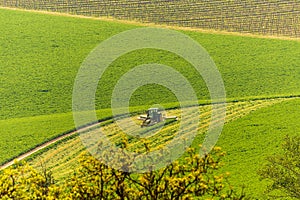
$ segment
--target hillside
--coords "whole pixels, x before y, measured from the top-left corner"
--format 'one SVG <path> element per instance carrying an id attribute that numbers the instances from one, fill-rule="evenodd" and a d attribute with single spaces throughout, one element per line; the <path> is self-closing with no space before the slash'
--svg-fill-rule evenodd
<path id="1" fill-rule="evenodd" d="M 68 17 L 47 15 L 17 11 L 1 10 L 0 14 L 1 36 L 1 44 L 0 61 L 2 77 L 0 109 L 0 119 L 35 116 L 49 114 L 71 112 L 71 106 L 72 88 L 77 71 L 86 56 L 102 41 L 119 32 L 137 27 L 135 26 L 118 23 Z M 234 99 L 296 95 L 300 95 L 299 84 L 300 62 L 298 58 L 300 45 L 298 41 L 253 38 L 230 35 L 224 35 L 201 33 L 187 31 L 183 32 L 199 42 L 208 52 L 215 62 L 223 77 L 225 84 L 228 99 Z M 199 99 L 204 100 L 208 98 L 208 93 L 200 76 L 196 77 L 193 70 L 187 62 L 175 55 L 166 52 L 155 50 L 144 50 L 137 52 L 132 52 L 117 59 L 103 76 L 102 87 L 96 92 L 103 94 L 96 97 L 97 108 L 108 108 L 110 104 L 110 98 L 112 90 L 118 79 L 128 70 L 137 65 L 147 63 L 160 63 L 173 67 L 186 76 L 193 86 L 201 89 L 196 91 Z M 132 106 L 143 105 L 150 105 L 154 103 L 167 103 L 176 101 L 170 93 L 162 88 L 154 88 L 150 85 L 147 89 L 153 92 L 158 91 L 159 95 L 153 97 L 147 96 L 147 92 L 143 92 L 143 88 L 135 93 L 131 102 Z M 142 54 L 150 55 L 140 59 Z"/>
<path id="2" fill-rule="evenodd" d="M 4 155 L 1 162 L 51 138 L 73 128 L 71 115 L 65 115 L 62 120 L 57 120 L 53 114 L 70 113 L 71 109 L 72 88 L 75 76 L 82 61 L 95 46 L 105 39 L 119 32 L 130 29 L 137 26 L 118 23 L 76 18 L 6 10 L 0 9 L 1 41 L 0 62 L 2 77 L 0 111 L 2 141 L 6 141 L 7 146 L 3 146 Z M 295 41 L 253 38 L 230 35 L 221 35 L 186 31 L 185 33 L 200 43 L 212 57 L 220 71 L 225 83 L 228 100 L 250 99 L 280 96 L 291 96 L 300 94 L 299 86 L 300 62 L 298 58 L 300 47 L 300 43 Z M 103 79 L 104 88 L 98 90 L 97 105 L 97 109 L 110 107 L 110 96 L 115 83 L 121 75 L 131 68 L 137 65 L 152 62 L 162 63 L 174 67 L 186 76 L 194 87 L 203 88 L 196 91 L 199 99 L 204 100 L 209 97 L 201 77 L 194 76 L 194 73 L 185 61 L 171 54 L 165 52 L 152 50 L 145 50 L 140 52 L 134 52 L 115 61 Z M 165 104 L 176 101 L 170 92 L 161 87 L 148 86 L 140 88 L 134 95 L 131 101 L 131 106 L 141 105 L 145 106 L 157 103 Z M 47 114 L 45 123 L 38 123 L 32 116 L 36 117 Z M 30 138 L 38 133 L 40 139 L 32 142 Z M 21 142 L 17 147 L 13 145 L 16 140 Z M 143 53 L 151 55 L 140 59 Z M 159 94 L 152 98 L 151 93 Z M 12 132 L 15 137 L 8 137 Z M 24 118 L 18 120 L 14 118 Z"/>
<path id="3" fill-rule="evenodd" d="M 75 129 L 72 112 L 72 95 L 74 81 L 79 68 L 86 57 L 97 45 L 112 36 L 127 30 L 143 27 L 142 25 L 95 19 L 48 14 L 5 9 L 0 8 L 0 17 L 0 124 L 0 163 L 4 163 L 33 148 L 60 135 Z M 239 34 L 223 34 L 215 32 L 184 30 L 173 28 L 189 36 L 203 46 L 214 61 L 222 76 L 225 86 L 228 103 L 226 125 L 218 143 L 228 153 L 224 170 L 232 172 L 232 181 L 237 185 L 244 183 L 249 187 L 248 191 L 257 198 L 264 199 L 263 191 L 266 183 L 259 180 L 255 172 L 264 161 L 265 156 L 278 152 L 281 140 L 285 134 L 297 135 L 300 130 L 298 123 L 299 115 L 298 111 L 300 92 L 300 42 L 296 39 L 263 38 Z M 188 134 L 190 130 L 197 128 L 198 136 L 192 145 L 195 146 L 202 142 L 204 134 L 210 122 L 209 93 L 202 78 L 188 62 L 179 56 L 166 51 L 154 49 L 143 49 L 130 52 L 118 58 L 108 67 L 98 85 L 95 98 L 98 119 L 108 119 L 111 115 L 111 97 L 114 87 L 122 76 L 136 66 L 147 63 L 160 63 L 174 68 L 190 81 L 200 103 L 201 114 L 189 113 L 190 126 L 186 127 L 184 134 Z M 73 137 L 50 146 L 31 158 L 31 164 L 38 166 L 42 158 L 58 179 L 63 179 L 74 169 L 79 153 L 85 151 L 78 137 Z M 168 115 L 179 115 L 178 102 L 174 94 L 166 88 L 153 84 L 141 87 L 134 92 L 130 100 L 130 109 L 134 118 L 154 104 L 160 104 L 168 108 Z M 178 130 L 178 122 L 171 122 L 156 135 L 150 138 L 151 148 L 158 149 L 173 139 Z M 17 1 L 13 1 L 19 3 L 9 6 L 24 7 L 31 9 L 45 9 L 41 5 L 47 5 L 47 10 L 65 12 L 65 3 L 56 1 Z M 126 135 L 113 120 L 105 120 L 104 127 L 107 135 L 118 145 Z M 274 5 L 280 4 L 278 10 L 280 15 L 298 7 L 298 0 L 287 5 L 274 0 Z M 138 138 L 129 137 L 131 151 L 138 151 L 142 148 Z M 179 6 L 182 1 L 163 1 L 164 7 Z M 269 5 L 269 11 L 276 9 L 265 2 L 251 1 L 251 5 Z M 286 35 L 275 31 L 282 30 L 292 32 L 289 28 L 276 26 L 280 28 L 269 34 Z M 194 119 L 199 117 L 203 120 L 198 128 L 192 123 Z M 241 16 L 247 6 L 236 4 Z M 110 0 L 115 10 L 121 5 L 126 7 L 126 1 L 123 5 Z M 223 1 L 220 5 L 227 9 L 232 1 Z M 73 13 L 80 7 L 68 7 L 67 11 Z M 149 1 L 141 1 L 147 7 L 153 4 Z M 298 16 L 288 15 L 295 22 Z M 182 9 L 188 10 L 188 4 L 183 4 Z M 214 1 L 205 5 L 213 5 L 218 1 Z M 81 7 L 94 10 L 92 6 Z M 261 33 L 248 30 L 244 32 Z M 126 17 L 112 16 L 121 19 Z M 287 35 L 294 38 L 298 35 Z M 210 9 L 217 9 L 214 5 Z M 55 9 L 59 5 L 60 10 Z M 31 7 L 33 2 L 35 7 Z"/>

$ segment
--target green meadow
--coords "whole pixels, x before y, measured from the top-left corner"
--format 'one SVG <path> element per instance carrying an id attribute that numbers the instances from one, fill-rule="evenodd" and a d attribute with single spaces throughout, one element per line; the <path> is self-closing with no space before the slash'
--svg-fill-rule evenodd
<path id="1" fill-rule="evenodd" d="M 223 147 L 226 153 L 223 170 L 230 172 L 232 184 L 238 186 L 245 186 L 247 193 L 259 199 L 264 199 L 268 198 L 264 194 L 267 182 L 265 181 L 261 181 L 256 172 L 266 163 L 265 157 L 281 153 L 281 146 L 286 135 L 294 136 L 299 135 L 300 129 L 299 119 L 300 117 L 299 108 L 300 102 L 299 98 L 294 100 L 290 100 L 264 108 L 259 109 L 243 117 L 225 125 L 222 134 L 219 139 L 217 145 Z"/>
<path id="2" fill-rule="evenodd" d="M 0 63 L 1 67 L 1 119 L 71 112 L 72 88 L 79 67 L 88 54 L 102 41 L 120 32 L 138 27 L 132 25 L 96 20 L 47 15 L 17 11 L 10 11 L 2 9 L 0 13 L 1 57 Z M 296 95 L 300 93 L 298 86 L 300 81 L 298 77 L 300 73 L 298 56 L 300 49 L 299 41 L 291 41 L 272 39 L 264 39 L 227 35 L 223 35 L 192 32 L 184 32 L 202 45 L 208 52 L 215 62 L 223 77 L 228 98 L 233 99 L 280 96 L 285 95 Z M 110 95 L 117 80 L 127 71 L 136 65 L 156 62 L 172 66 L 185 75 L 194 87 L 201 88 L 196 91 L 200 100 L 209 98 L 201 77 L 197 76 L 187 62 L 175 55 L 166 52 L 148 49 L 137 52 L 133 52 L 128 55 L 123 55 L 113 63 L 104 75 L 99 84 L 98 94 L 96 103 L 98 108 L 108 108 L 110 104 Z M 165 91 L 160 93 L 149 99 L 147 90 L 139 90 L 135 97 L 147 96 L 143 98 L 132 99 L 132 105 L 147 105 L 153 101 L 174 102 L 174 96 L 170 95 Z M 154 90 L 153 86 L 149 86 L 149 90 Z M 150 56 L 140 56 L 145 54 Z M 158 91 L 163 89 L 158 87 Z"/>

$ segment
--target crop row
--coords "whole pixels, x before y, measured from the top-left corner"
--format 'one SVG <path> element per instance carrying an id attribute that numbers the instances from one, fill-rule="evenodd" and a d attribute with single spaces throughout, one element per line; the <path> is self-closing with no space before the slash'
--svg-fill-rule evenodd
<path id="1" fill-rule="evenodd" d="M 281 1 L 277 0 L 263 1 L 256 0 L 246 1 L 223 1 L 219 0 L 207 1 L 191 1 L 185 0 L 169 1 L 165 0 L 161 1 L 155 0 L 156 1 L 145 0 L 141 1 L 135 0 L 105 0 L 101 1 L 91 0 L 64 1 L 56 0 L 52 1 L 48 0 L 37 1 L 33 0 L 7 0 L 0 2 L 1 6 L 18 7 L 28 9 L 33 9 L 69 13 L 79 15 L 83 15 L 99 17 L 112 17 L 125 20 L 134 20 L 144 22 L 150 22 L 162 24 L 209 29 L 223 30 L 236 32 L 262 34 L 279 35 L 294 37 L 300 37 L 300 2 L 296 0 Z"/>

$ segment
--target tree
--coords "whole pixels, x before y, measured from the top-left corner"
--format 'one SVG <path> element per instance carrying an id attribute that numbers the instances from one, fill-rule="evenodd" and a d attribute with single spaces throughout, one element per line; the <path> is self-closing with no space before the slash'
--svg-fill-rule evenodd
<path id="1" fill-rule="evenodd" d="M 268 163 L 258 172 L 262 179 L 266 179 L 272 181 L 267 190 L 267 191 L 271 197 L 276 198 L 290 197 L 291 198 L 300 199 L 300 136 L 291 137 L 287 136 L 286 137 L 282 146 L 283 150 L 283 153 L 279 155 L 274 155 L 267 158 Z M 280 195 L 276 195 L 277 192 Z"/>

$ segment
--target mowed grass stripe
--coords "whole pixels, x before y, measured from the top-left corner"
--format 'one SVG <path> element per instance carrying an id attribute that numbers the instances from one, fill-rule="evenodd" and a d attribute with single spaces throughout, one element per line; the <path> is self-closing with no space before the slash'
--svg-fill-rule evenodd
<path id="1" fill-rule="evenodd" d="M 110 125 L 105 127 L 104 131 L 107 130 L 109 130 L 110 134 L 109 132 L 108 136 L 112 136 L 110 138 L 111 141 L 115 141 L 115 139 L 118 139 L 123 136 L 121 135 L 122 133 L 124 137 L 126 136 L 119 127 L 114 123 Z M 201 109 L 200 114 L 201 124 L 205 118 L 210 118 L 211 112 L 211 106 L 209 105 L 207 106 L 201 106 L 200 109 Z M 175 110 L 171 112 L 170 111 L 170 115 L 175 115 L 179 116 L 179 114 L 180 110 Z M 173 126 L 166 126 L 160 131 L 167 131 L 174 128 Z M 235 106 L 236 106 L 237 103 L 233 104 L 228 104 L 228 106 L 229 108 Z M 194 114 L 192 109 L 186 108 L 188 109 L 192 112 L 188 112 L 187 115 L 190 114 Z M 187 123 L 193 120 L 193 118 L 191 115 L 190 117 L 187 121 Z M 130 145 L 134 145 L 134 143 L 130 141 Z M 241 104 L 246 104 L 243 102 L 241 102 Z M 134 141 L 138 142 L 139 141 L 133 140 Z M 206 119 L 205 122 L 207 121 Z M 141 123 L 140 121 L 139 123 Z M 240 102 L 239 103 L 240 105 Z"/>
<path id="2" fill-rule="evenodd" d="M 105 130 L 110 130 L 111 134 L 115 135 L 112 137 L 110 137 L 110 139 L 112 142 L 116 142 L 118 140 L 115 140 L 120 138 L 122 133 L 120 133 L 118 129 L 116 132 L 112 132 L 111 130 L 116 130 L 116 124 L 111 124 L 103 128 L 107 129 Z M 52 154 L 58 155 L 57 153 L 61 151 L 62 151 L 63 148 L 67 149 L 70 148 L 75 148 L 72 146 L 77 144 L 75 143 L 79 141 L 73 140 L 75 141 L 71 142 L 67 145 L 61 145 L 58 149 L 48 156 L 50 158 L 54 155 Z M 241 103 L 229 104 L 228 109 L 229 107 L 228 111 L 232 107 L 236 106 L 240 108 L 244 108 L 246 107 L 241 107 L 240 104 L 245 105 L 247 104 L 244 102 Z M 202 114 L 202 118 L 204 116 L 210 117 L 211 112 L 209 111 Z M 174 129 L 174 127 L 172 126 L 168 126 L 164 128 L 166 129 L 165 130 L 167 134 L 168 133 L 167 131 L 171 130 L 169 129 Z M 203 121 L 202 123 L 208 123 L 210 119 L 209 117 L 208 120 Z M 178 112 L 173 112 L 173 114 L 179 112 L 177 111 Z M 134 144 L 130 144 L 133 146 L 134 146 L 135 142 Z M 46 159 L 47 161 L 47 157 L 43 159 Z M 204 107 L 208 107 L 210 106 L 206 106 Z M 115 126 L 115 127 L 111 127 L 114 126 Z M 156 137 L 155 139 L 157 139 Z"/>
<path id="3" fill-rule="evenodd" d="M 62 144 L 58 147 L 55 147 L 55 149 L 52 149 L 44 153 L 40 156 L 45 164 L 55 172 L 56 169 L 54 168 L 49 160 L 54 160 L 54 163 L 58 161 L 60 158 L 60 156 L 61 152 L 68 151 L 69 151 L 69 149 L 83 148 L 83 146 L 81 143 L 79 138 L 74 138 Z M 106 131 L 109 130 L 111 134 L 109 135 L 114 135 L 114 137 L 111 137 L 110 136 L 110 140 L 114 141 L 113 140 L 115 136 L 116 138 L 120 137 L 121 134 L 117 131 L 112 131 L 112 130 L 116 129 L 112 127 L 112 124 L 106 125 L 108 126 L 103 127 Z M 171 116 L 172 115 L 176 114 L 180 111 L 172 110 L 170 112 Z M 209 106 L 203 106 L 204 109 L 202 110 L 207 110 Z M 210 114 L 209 112 L 205 112 L 204 116 L 205 115 L 209 115 Z M 36 165 L 37 165 L 36 161 L 35 164 Z"/>
<path id="4" fill-rule="evenodd" d="M 265 107 L 271 105 L 275 103 L 279 103 L 283 100 L 278 100 L 278 101 L 258 103 L 257 105 L 255 104 L 251 104 L 247 106 L 243 107 L 238 106 L 239 109 L 232 113 L 227 115 L 226 118 L 226 122 L 232 121 L 236 119 L 244 116 L 248 114 L 252 111 L 254 111 L 263 107 Z M 211 121 L 213 122 L 209 123 L 210 119 L 207 119 L 203 125 L 199 127 L 198 126 L 194 124 L 189 127 L 190 130 L 195 129 L 199 130 L 198 131 L 198 133 L 203 133 L 207 131 L 209 126 L 212 125 L 210 126 L 218 125 L 219 120 Z M 169 143 L 168 142 L 174 138 L 174 135 L 172 135 L 167 138 L 161 137 L 163 138 L 163 142 L 159 143 L 158 141 L 156 144 L 159 144 L 164 146 Z M 185 134 L 175 139 L 179 142 L 186 139 L 187 138 L 191 137 L 190 133 L 188 131 L 187 134 Z M 157 148 L 156 148 L 153 144 L 152 148 L 155 150 L 159 149 Z M 158 147 L 161 148 L 161 146 Z"/>
<path id="5" fill-rule="evenodd" d="M 181 139 L 189 134 L 189 130 L 197 129 L 198 133 L 202 133 L 206 131 L 207 131 L 207 127 L 209 126 L 212 119 L 211 118 L 211 111 L 207 111 L 209 112 L 203 113 L 204 114 L 200 115 L 200 119 L 202 119 L 200 122 L 200 126 L 197 124 L 191 123 L 191 125 L 189 126 L 184 127 L 183 132 L 186 132 L 186 134 L 181 135 L 181 137 L 177 139 Z M 156 136 L 150 139 L 154 141 L 158 140 L 159 142 L 160 137 L 164 138 L 164 140 L 169 140 L 175 137 L 175 133 L 170 136 L 169 137 L 169 139 L 165 139 L 165 136 L 169 135 L 173 130 L 179 128 L 179 124 L 176 124 L 172 126 L 166 126 L 168 127 L 164 128 L 162 132 L 167 134 L 165 135 L 164 135 L 161 133 L 154 135 Z M 247 104 L 246 102 L 243 102 L 239 103 L 229 104 L 229 111 L 231 108 L 235 108 L 236 111 L 234 112 L 240 112 L 243 110 L 247 110 L 250 108 L 248 107 L 255 108 L 252 104 Z M 192 116 L 187 122 L 188 123 L 193 121 L 194 120 Z M 136 142 L 136 144 L 140 145 L 139 142 Z M 216 119 L 218 119 L 218 116 L 216 116 Z M 136 145 L 134 144 L 130 144 L 130 146 L 132 145 Z M 232 114 L 228 115 L 231 116 L 231 115 Z"/>

